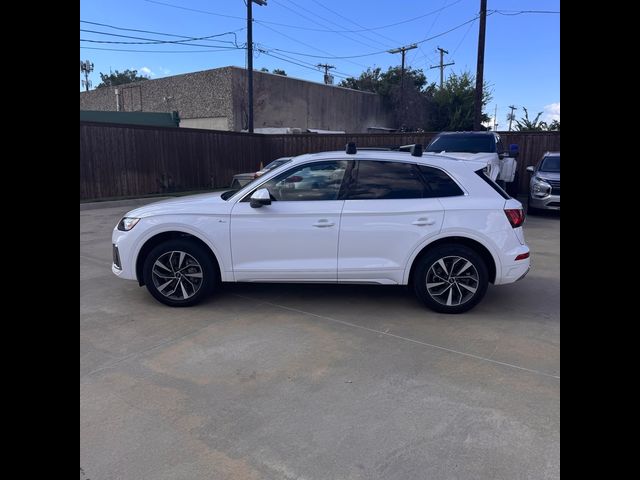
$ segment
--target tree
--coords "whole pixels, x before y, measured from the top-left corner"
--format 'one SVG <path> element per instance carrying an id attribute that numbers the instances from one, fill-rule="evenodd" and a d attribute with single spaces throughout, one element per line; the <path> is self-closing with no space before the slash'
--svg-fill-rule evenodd
<path id="1" fill-rule="evenodd" d="M 542 131 L 548 129 L 546 122 L 542 121 L 538 121 L 543 112 L 539 112 L 533 120 L 529 120 L 528 111 L 526 107 L 522 107 L 526 115 L 519 120 L 515 119 L 516 125 L 516 131 Z"/>
<path id="2" fill-rule="evenodd" d="M 144 75 L 138 76 L 137 74 L 137 70 L 126 69 L 124 72 L 120 72 L 116 69 L 113 73 L 107 74 L 100 72 L 100 76 L 102 81 L 97 87 L 98 88 L 121 85 L 143 80 L 147 80 L 150 78 Z"/>
<path id="3" fill-rule="evenodd" d="M 554 119 L 549 125 L 548 130 L 551 131 L 560 131 L 560 121 Z"/>
<path id="4" fill-rule="evenodd" d="M 275 68 L 271 73 L 284 76 L 287 76 L 287 74 L 284 69 L 279 69 Z M 268 72 L 270 71 L 266 68 L 264 67 L 259 70 L 262 72 L 270 73 Z"/>
<path id="5" fill-rule="evenodd" d="M 435 89 L 429 103 L 432 111 L 429 127 L 430 131 L 456 131 L 473 130 L 474 122 L 475 87 L 475 78 L 470 72 L 464 72 L 459 75 L 452 73 L 446 80 L 441 89 Z M 482 104 L 483 110 L 492 99 L 486 83 L 483 87 Z M 482 122 L 489 122 L 489 117 L 484 111 L 481 118 Z"/>
<path id="6" fill-rule="evenodd" d="M 368 68 L 357 77 L 350 77 L 341 81 L 339 86 L 357 90 L 373 92 L 381 95 L 386 106 L 392 111 L 397 126 L 405 130 L 411 130 L 424 129 L 427 123 L 427 92 L 433 89 L 434 85 L 427 85 L 426 77 L 421 69 L 404 68 L 404 92 L 402 93 L 401 81 L 402 73 L 400 66 L 394 66 L 384 72 L 379 68 Z M 400 108 L 402 102 L 404 104 L 404 108 Z M 400 101 L 404 95 L 404 102 Z"/>

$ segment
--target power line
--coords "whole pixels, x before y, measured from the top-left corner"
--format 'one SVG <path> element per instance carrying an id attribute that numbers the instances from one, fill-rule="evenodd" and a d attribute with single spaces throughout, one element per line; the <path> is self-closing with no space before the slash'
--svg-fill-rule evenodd
<path id="1" fill-rule="evenodd" d="M 193 37 L 188 36 L 168 33 L 137 29 L 121 27 L 116 26 L 102 23 L 83 20 L 80 20 L 80 23 L 83 23 L 100 26 L 122 31 L 130 31 L 143 33 L 147 33 L 156 35 L 160 35 L 178 38 L 183 38 L 185 39 Z M 245 30 L 245 27 L 243 27 L 220 35 L 233 34 L 235 39 L 234 41 L 222 40 L 207 40 L 209 41 L 221 43 L 228 43 L 233 44 L 237 46 L 237 38 L 235 34 L 240 31 Z"/>
<path id="2" fill-rule="evenodd" d="M 336 59 L 345 59 L 366 57 L 386 53 L 388 50 L 379 51 L 363 54 L 347 56 L 323 56 L 308 54 L 281 49 L 272 49 L 274 50 L 293 54 L 315 58 Z M 422 40 L 418 42 L 412 42 L 417 45 L 418 45 L 442 36 L 460 28 L 478 19 L 479 15 L 478 15 L 446 31 Z M 488 17 L 491 14 L 487 14 Z M 273 30 L 277 32 L 277 30 L 271 29 Z"/>
<path id="3" fill-rule="evenodd" d="M 148 40 L 144 42 L 132 42 L 112 41 L 88 39 L 82 39 L 80 40 L 95 43 L 126 44 L 180 44 L 202 46 L 201 45 L 186 43 L 187 42 L 209 39 L 233 33 L 231 32 L 202 37 L 188 37 L 184 40 L 164 40 L 152 39 L 145 37 L 140 37 L 117 34 L 86 29 L 80 29 L 81 32 L 95 33 L 102 35 L 133 39 Z"/>
<path id="4" fill-rule="evenodd" d="M 460 41 L 454 50 L 452 54 L 452 57 L 455 57 L 455 55 L 459 48 L 462 44 L 474 24 L 474 22 L 473 22 L 471 23 L 470 23 L 468 28 Z"/>
<path id="5" fill-rule="evenodd" d="M 80 46 L 81 49 L 101 50 L 106 51 L 125 52 L 148 53 L 195 53 L 214 52 L 218 52 L 223 51 L 227 52 L 235 50 L 245 50 L 247 47 L 220 47 L 216 49 L 198 50 L 148 50 L 126 49 L 107 48 L 95 47 Z"/>
<path id="6" fill-rule="evenodd" d="M 415 52 L 413 57 L 411 61 L 413 62 L 418 54 L 418 52 L 422 53 L 424 58 L 432 61 L 433 59 L 429 56 L 423 51 L 422 47 L 418 47 L 420 48 Z M 436 16 L 430 27 L 427 31 L 425 35 L 425 39 L 429 35 L 435 25 L 435 24 L 439 18 L 442 11 L 442 9 Z M 443 6 L 445 6 L 448 0 L 444 0 L 443 2 Z"/>
<path id="7" fill-rule="evenodd" d="M 320 26 L 325 27 L 325 25 L 323 25 L 314 19 L 291 8 L 275 0 L 270 0 L 274 3 L 313 23 Z M 335 33 L 351 41 L 354 41 L 363 45 L 370 48 L 378 48 L 366 43 L 359 40 L 359 39 L 348 36 L 344 33 L 335 30 Z M 301 9 L 311 13 L 321 19 L 326 23 L 333 23 L 328 21 L 321 16 L 299 5 L 287 0 L 290 3 Z"/>
<path id="8" fill-rule="evenodd" d="M 375 27 L 352 30 L 341 30 L 342 33 L 352 33 L 384 29 L 418 20 L 436 13 L 444 9 L 449 8 L 463 0 L 458 0 L 455 2 L 445 7 L 428 12 L 419 16 L 386 25 Z M 184 10 L 216 16 L 237 19 L 245 21 L 244 17 L 221 14 L 204 10 L 191 8 L 155 0 L 143 0 L 147 2 Z M 262 20 L 254 20 L 254 22 L 264 24 L 264 23 L 291 28 L 313 31 L 336 33 L 339 31 L 333 30 L 311 28 Z"/>
<path id="9" fill-rule="evenodd" d="M 561 11 L 554 11 L 532 10 L 487 10 L 490 12 L 508 16 L 513 16 L 523 14 L 527 14 L 531 13 L 538 14 L 559 14 Z M 507 13 L 511 11 L 513 13 Z"/>
<path id="10" fill-rule="evenodd" d="M 334 56 L 331 53 L 297 39 L 286 34 L 276 29 L 264 24 L 260 24 L 261 26 L 270 30 L 284 37 L 311 48 L 317 51 L 325 53 L 327 55 L 314 55 L 274 48 L 271 48 L 272 51 L 275 51 L 300 55 L 301 56 L 305 56 L 324 59 L 342 59 L 342 58 Z M 362 68 L 366 68 L 366 66 L 350 60 L 346 60 L 349 62 Z M 351 58 L 357 58 L 360 56 L 348 57 Z"/>
<path id="11" fill-rule="evenodd" d="M 354 20 L 339 13 L 324 5 L 317 0 L 312 0 L 317 4 L 323 8 L 336 15 L 361 28 L 366 30 L 366 27 L 358 23 Z M 385 35 L 381 34 L 374 30 L 370 32 L 391 42 L 395 42 L 396 40 L 389 37 Z"/>
<path id="12" fill-rule="evenodd" d="M 339 28 L 344 28 L 343 26 L 306 8 L 301 5 L 296 3 L 291 0 L 285 0 L 289 3 L 321 19 L 326 23 L 336 26 Z M 360 40 L 347 36 L 343 32 L 335 31 L 337 33 L 345 38 L 355 41 L 371 48 L 379 48 L 373 46 L 370 44 L 362 42 Z M 355 34 L 369 41 L 373 41 L 380 45 L 384 47 L 389 47 L 374 38 L 373 40 L 361 33 L 357 33 Z M 313 19 L 310 19 L 312 22 L 324 27 L 326 25 L 322 25 Z M 289 9 L 295 13 L 298 14 L 295 10 Z M 277 1 L 277 2 L 282 6 L 288 8 Z M 275 2 L 276 0 L 271 0 Z"/>

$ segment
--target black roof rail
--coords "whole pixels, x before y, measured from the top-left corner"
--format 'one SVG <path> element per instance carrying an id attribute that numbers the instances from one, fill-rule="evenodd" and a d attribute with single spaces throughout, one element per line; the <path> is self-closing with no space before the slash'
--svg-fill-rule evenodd
<path id="1" fill-rule="evenodd" d="M 346 145 L 346 154 L 356 154 L 357 152 L 356 142 L 348 142 Z"/>

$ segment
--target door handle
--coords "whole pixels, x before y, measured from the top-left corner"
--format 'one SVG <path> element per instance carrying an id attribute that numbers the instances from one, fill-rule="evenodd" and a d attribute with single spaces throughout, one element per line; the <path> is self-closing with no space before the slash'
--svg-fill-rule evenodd
<path id="1" fill-rule="evenodd" d="M 320 228 L 330 227 L 335 225 L 336 224 L 332 222 L 328 222 L 330 221 L 326 219 L 322 219 L 317 222 L 311 225 Z"/>
<path id="2" fill-rule="evenodd" d="M 412 225 L 422 226 L 431 225 L 435 224 L 435 220 L 427 217 L 422 217 L 417 220 L 412 222 Z"/>

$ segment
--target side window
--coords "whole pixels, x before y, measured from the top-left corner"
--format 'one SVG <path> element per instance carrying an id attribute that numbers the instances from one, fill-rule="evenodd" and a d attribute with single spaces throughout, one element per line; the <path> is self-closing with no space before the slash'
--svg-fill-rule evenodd
<path id="1" fill-rule="evenodd" d="M 418 167 L 424 178 L 428 188 L 424 197 L 447 197 L 464 195 L 464 193 L 461 189 L 446 173 L 441 170 L 423 165 L 419 165 Z"/>
<path id="2" fill-rule="evenodd" d="M 259 187 L 268 189 L 274 200 L 279 201 L 302 201 L 325 200 L 337 200 L 339 194 L 344 175 L 348 165 L 348 161 L 344 160 L 326 161 L 297 166 L 275 177 Z"/>
<path id="3" fill-rule="evenodd" d="M 350 186 L 347 199 L 398 199 L 423 198 L 424 187 L 418 172 L 413 164 L 397 162 L 369 161 L 359 161 L 355 181 Z"/>

